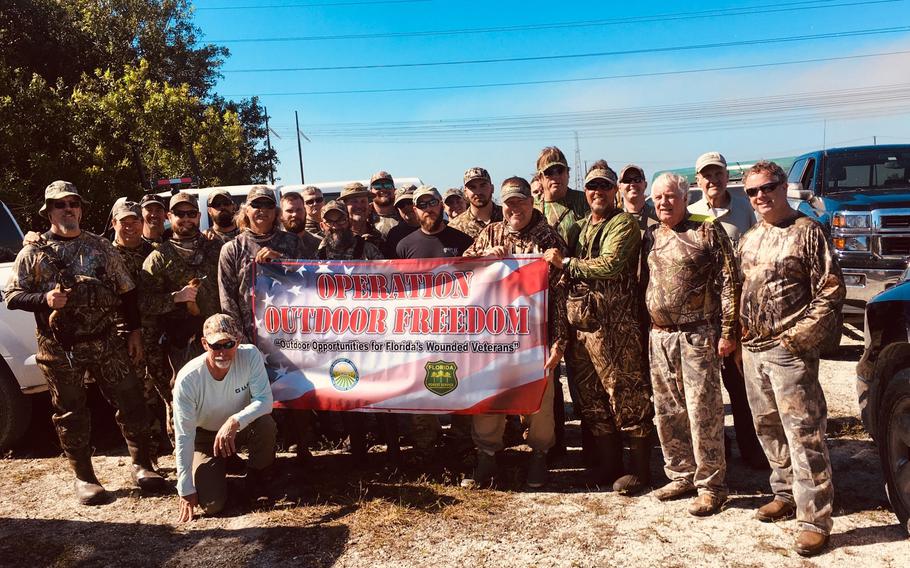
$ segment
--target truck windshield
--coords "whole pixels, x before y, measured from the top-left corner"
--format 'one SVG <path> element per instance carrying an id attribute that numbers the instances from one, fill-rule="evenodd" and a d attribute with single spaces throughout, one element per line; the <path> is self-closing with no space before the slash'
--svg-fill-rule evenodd
<path id="1" fill-rule="evenodd" d="M 17 222 L 4 204 L 0 201 L 0 262 L 9 262 L 14 260 L 17 253 L 22 247 L 22 242 L 23 236 L 19 229 Z"/>
<path id="2" fill-rule="evenodd" d="M 852 191 L 861 189 L 870 190 L 893 190 L 900 189 L 906 191 L 910 184 L 910 148 L 899 150 L 869 150 L 838 154 L 829 154 L 825 176 L 826 192 Z"/>

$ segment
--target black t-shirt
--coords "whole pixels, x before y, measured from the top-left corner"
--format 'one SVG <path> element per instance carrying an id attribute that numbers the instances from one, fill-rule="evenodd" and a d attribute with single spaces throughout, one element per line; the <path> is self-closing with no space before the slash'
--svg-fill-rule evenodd
<path id="1" fill-rule="evenodd" d="M 416 230 L 399 242 L 396 248 L 397 257 L 402 259 L 413 258 L 428 258 L 459 257 L 473 243 L 473 239 L 466 234 L 447 225 L 441 232 L 431 235 L 426 234 L 421 230 Z"/>
<path id="2" fill-rule="evenodd" d="M 398 243 L 407 236 L 419 228 L 405 222 L 401 222 L 390 230 L 386 238 L 386 249 L 384 252 L 386 258 L 391 259 L 397 258 L 397 255 L 396 251 Z"/>

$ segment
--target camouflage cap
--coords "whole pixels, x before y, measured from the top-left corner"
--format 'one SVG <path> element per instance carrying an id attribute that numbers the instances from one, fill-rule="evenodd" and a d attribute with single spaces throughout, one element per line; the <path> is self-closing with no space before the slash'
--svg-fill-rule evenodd
<path id="1" fill-rule="evenodd" d="M 617 179 L 616 174 L 612 169 L 608 168 L 604 169 L 598 168 L 590 170 L 585 178 L 584 183 L 585 187 L 590 182 L 594 180 L 602 180 L 606 181 L 615 187 L 617 184 Z"/>
<path id="2" fill-rule="evenodd" d="M 398 189 L 395 194 L 394 205 L 398 206 L 400 201 L 409 200 L 413 201 L 414 192 L 417 188 L 412 185 L 407 187 Z"/>
<path id="3" fill-rule="evenodd" d="M 372 195 L 367 187 L 358 182 L 353 182 L 344 186 L 338 199 L 343 201 L 348 198 L 355 197 L 369 197 Z"/>
<path id="4" fill-rule="evenodd" d="M 315 186 L 310 185 L 305 187 L 300 191 L 301 195 L 322 195 L 321 189 Z"/>
<path id="5" fill-rule="evenodd" d="M 137 218 L 141 218 L 141 211 L 138 203 L 131 201 L 123 201 L 114 205 L 112 209 L 112 218 L 119 221 L 130 216 L 136 216 Z"/>
<path id="6" fill-rule="evenodd" d="M 712 165 L 721 166 L 719 167 L 727 168 L 727 162 L 724 156 L 718 152 L 714 151 L 702 154 L 696 161 L 695 170 L 696 168 L 696 173 L 700 173 L 705 167 Z"/>
<path id="7" fill-rule="evenodd" d="M 162 208 L 167 209 L 167 204 L 164 198 L 156 194 L 146 194 L 140 199 L 139 204 L 140 208 L 144 208 L 148 205 L 155 204 L 160 205 Z"/>
<path id="8" fill-rule="evenodd" d="M 627 172 L 637 171 L 644 180 L 645 178 L 645 174 L 644 170 L 640 166 L 633 164 L 629 164 L 624 166 L 620 172 L 618 179 L 620 182 L 625 176 Z"/>
<path id="9" fill-rule="evenodd" d="M 384 171 L 378 171 L 371 176 L 370 181 L 370 185 L 371 185 L 378 181 L 382 181 L 386 180 L 394 184 L 393 178 L 388 172 Z"/>
<path id="10" fill-rule="evenodd" d="M 437 199 L 441 200 L 441 196 L 436 188 L 432 186 L 422 185 L 416 189 L 413 195 L 413 199 L 415 203 L 415 205 L 419 198 L 428 195 L 435 197 Z"/>
<path id="11" fill-rule="evenodd" d="M 44 203 L 38 213 L 46 217 L 47 206 L 49 202 L 71 196 L 75 196 L 86 203 L 89 203 L 81 198 L 75 185 L 70 182 L 61 180 L 57 180 L 48 185 L 45 190 Z"/>
<path id="12" fill-rule="evenodd" d="M 179 192 L 170 198 L 169 206 L 169 210 L 173 210 L 177 205 L 182 203 L 186 203 L 192 206 L 198 210 L 198 202 L 196 196 L 186 192 Z"/>
<path id="13" fill-rule="evenodd" d="M 274 203 L 276 203 L 274 192 L 268 186 L 262 185 L 254 185 L 249 191 L 246 200 L 246 204 L 249 204 L 258 199 L 267 199 Z"/>
<path id="14" fill-rule="evenodd" d="M 444 203 L 451 197 L 458 197 L 464 199 L 464 193 L 462 189 L 458 188 L 451 188 L 442 193 L 442 199 Z"/>
<path id="15" fill-rule="evenodd" d="M 243 334 L 237 321 L 229 315 L 225 314 L 216 314 L 207 318 L 203 325 L 203 335 L 207 343 L 211 344 L 229 340 L 239 341 L 243 338 Z"/>
<path id="16" fill-rule="evenodd" d="M 510 198 L 519 197 L 529 199 L 532 197 L 529 185 L 518 183 L 509 183 L 508 185 L 504 185 L 501 189 L 500 196 L 502 202 L 505 203 Z"/>
<path id="17" fill-rule="evenodd" d="M 562 166 L 566 168 L 569 167 L 565 159 L 561 159 L 554 155 L 539 168 L 538 172 L 544 172 L 548 169 L 553 166 Z"/>
<path id="18" fill-rule="evenodd" d="M 465 185 L 471 181 L 481 179 L 486 181 L 492 183 L 490 175 L 486 169 L 479 167 L 474 167 L 465 171 L 463 181 Z"/>
<path id="19" fill-rule="evenodd" d="M 320 214 L 322 219 L 326 221 L 327 213 L 334 211 L 339 212 L 346 218 L 348 217 L 348 213 L 347 209 L 343 203 L 341 203 L 337 200 L 332 200 L 324 205 L 322 209 Z"/>
<path id="20" fill-rule="evenodd" d="M 218 189 L 208 194 L 207 200 L 207 204 L 210 208 L 215 198 L 220 196 L 225 197 L 230 200 L 232 200 L 232 196 L 231 196 L 230 192 L 225 189 Z"/>

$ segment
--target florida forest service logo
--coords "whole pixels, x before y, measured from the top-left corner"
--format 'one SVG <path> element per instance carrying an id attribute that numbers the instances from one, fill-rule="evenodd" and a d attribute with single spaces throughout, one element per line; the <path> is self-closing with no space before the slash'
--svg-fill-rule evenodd
<path id="1" fill-rule="evenodd" d="M 358 370 L 351 360 L 344 358 L 339 358 L 332 362 L 329 369 L 329 375 L 332 385 L 336 390 L 343 391 L 348 391 L 354 388 L 358 383 L 360 378 Z"/>
<path id="2" fill-rule="evenodd" d="M 443 396 L 457 389 L 458 383 L 456 374 L 457 366 L 454 362 L 439 361 L 432 361 L 425 364 L 426 374 L 424 382 L 426 389 L 439 396 Z"/>

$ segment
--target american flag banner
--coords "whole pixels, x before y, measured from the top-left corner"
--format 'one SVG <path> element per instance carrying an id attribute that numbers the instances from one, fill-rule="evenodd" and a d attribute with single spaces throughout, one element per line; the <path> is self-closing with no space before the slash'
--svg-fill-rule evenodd
<path id="1" fill-rule="evenodd" d="M 528 414 L 538 411 L 546 385 L 544 364 L 547 353 L 547 264 L 538 254 L 499 258 L 452 258 L 375 261 L 308 261 L 286 260 L 255 265 L 254 306 L 257 344 L 265 359 L 276 407 L 324 410 L 473 414 L 482 413 Z"/>

